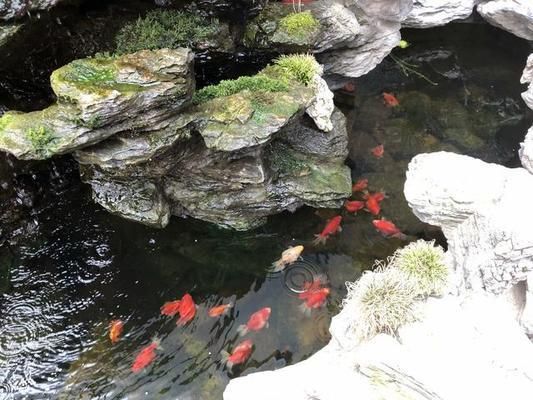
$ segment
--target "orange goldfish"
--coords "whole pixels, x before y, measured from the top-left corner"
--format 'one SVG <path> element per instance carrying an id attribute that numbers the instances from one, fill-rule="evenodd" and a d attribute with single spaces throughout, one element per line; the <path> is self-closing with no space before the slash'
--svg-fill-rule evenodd
<path id="1" fill-rule="evenodd" d="M 384 153 L 384 146 L 383 144 L 379 144 L 379 145 L 371 149 L 371 153 L 378 159 L 383 157 Z"/>
<path id="2" fill-rule="evenodd" d="M 399 102 L 397 98 L 391 93 L 383 92 L 383 98 L 384 102 L 387 107 L 394 107 L 399 106 Z"/>
<path id="3" fill-rule="evenodd" d="M 346 210 L 350 212 L 357 213 L 357 211 L 358 211 L 364 208 L 365 204 L 365 202 L 361 201 L 346 201 L 344 205 Z"/>
<path id="4" fill-rule="evenodd" d="M 120 320 L 113 320 L 110 322 L 109 329 L 109 337 L 111 341 L 113 344 L 117 342 L 118 342 L 119 338 L 122 334 L 123 328 L 124 323 Z"/>
<path id="5" fill-rule="evenodd" d="M 196 313 L 196 305 L 193 300 L 190 294 L 186 293 L 182 298 L 180 302 L 179 311 L 180 317 L 177 322 L 177 326 L 182 326 L 186 324 L 193 319 Z"/>
<path id="6" fill-rule="evenodd" d="M 394 223 L 383 218 L 379 220 L 373 220 L 372 222 L 376 229 L 386 237 L 395 237 L 405 241 L 406 235 L 399 230 Z"/>
<path id="7" fill-rule="evenodd" d="M 368 184 L 368 179 L 359 179 L 352 187 L 352 192 L 356 192 L 363 191 L 367 188 Z"/>
<path id="8" fill-rule="evenodd" d="M 160 344 L 160 340 L 154 337 L 152 343 L 142 349 L 137 356 L 134 361 L 131 368 L 132 372 L 136 373 L 139 372 L 154 361 L 156 355 L 155 350 L 157 349 L 161 349 Z"/>
<path id="9" fill-rule="evenodd" d="M 298 245 L 299 246 L 290 247 L 286 250 L 281 253 L 281 258 L 273 263 L 274 272 L 282 271 L 286 266 L 296 261 L 300 256 L 304 249 L 304 246 Z"/>
<path id="10" fill-rule="evenodd" d="M 245 363 L 251 355 L 253 349 L 253 345 L 252 340 L 248 339 L 243 341 L 238 345 L 236 347 L 230 355 L 228 352 L 224 351 L 221 352 L 223 361 L 226 365 L 229 370 L 231 370 L 233 366 Z"/>
<path id="11" fill-rule="evenodd" d="M 379 203 L 374 196 L 369 196 L 366 200 L 365 204 L 366 208 L 367 211 L 374 215 L 378 215 L 379 214 L 381 209 Z"/>
<path id="12" fill-rule="evenodd" d="M 207 314 L 211 317 L 218 317 L 222 315 L 224 315 L 228 313 L 230 308 L 233 307 L 233 303 L 227 303 L 229 304 L 224 304 L 210 308 Z"/>
<path id="13" fill-rule="evenodd" d="M 300 310 L 306 315 L 309 316 L 312 310 L 312 309 L 316 309 L 321 307 L 325 304 L 327 297 L 330 293 L 330 289 L 325 287 L 318 289 L 311 292 L 311 291 L 306 294 L 304 303 L 300 306 Z"/>
<path id="14" fill-rule="evenodd" d="M 372 198 L 377 202 L 379 203 L 384 200 L 388 196 L 383 192 L 377 192 L 373 193 L 368 193 L 363 196 L 364 199 L 367 200 L 370 198 Z"/>
<path id="15" fill-rule="evenodd" d="M 324 244 L 329 236 L 335 233 L 342 231 L 342 229 L 340 225 L 342 220 L 342 216 L 335 216 L 328 222 L 326 226 L 320 234 L 315 235 L 315 239 L 313 242 L 314 245 Z"/>
<path id="16" fill-rule="evenodd" d="M 240 325 L 237 329 L 240 336 L 243 336 L 250 331 L 258 331 L 264 328 L 265 326 L 268 327 L 268 320 L 270 316 L 271 312 L 271 307 L 264 307 L 251 315 L 246 325 Z"/>
<path id="17" fill-rule="evenodd" d="M 161 314 L 164 315 L 168 316 L 172 316 L 176 315 L 179 311 L 180 305 L 181 300 L 175 300 L 173 301 L 164 303 L 164 304 L 160 309 Z"/>

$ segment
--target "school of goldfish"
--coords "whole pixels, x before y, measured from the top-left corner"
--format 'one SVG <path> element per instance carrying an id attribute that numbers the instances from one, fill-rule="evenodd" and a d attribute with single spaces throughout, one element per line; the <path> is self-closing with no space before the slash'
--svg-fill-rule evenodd
<path id="1" fill-rule="evenodd" d="M 367 178 L 361 178 L 352 185 L 352 195 L 360 199 L 347 200 L 344 204 L 344 208 L 348 213 L 357 215 L 362 209 L 374 216 L 379 216 L 381 212 L 381 203 L 388 197 L 384 191 L 371 192 L 368 188 L 369 183 Z M 302 292 L 297 295 L 302 302 L 298 309 L 306 316 L 311 315 L 312 311 L 324 306 L 330 293 L 326 278 L 318 275 L 312 282 L 306 282 Z M 185 293 L 180 299 L 165 302 L 160 309 L 160 314 L 167 317 L 177 317 L 176 326 L 185 326 L 195 318 L 198 307 L 189 293 Z M 222 361 L 230 371 L 234 366 L 244 364 L 249 359 L 253 351 L 253 340 L 245 339 L 235 346 L 232 352 L 221 351 Z M 250 315 L 247 323 L 239 326 L 236 331 L 241 337 L 268 327 L 268 322 L 272 311 L 270 307 L 264 307 Z M 156 350 L 161 350 L 160 340 L 156 336 L 150 343 L 141 349 L 135 358 L 131 366 L 131 372 L 136 373 L 141 372 L 155 360 L 157 356 Z M 324 245 L 330 237 L 342 231 L 341 223 L 344 218 L 340 215 L 336 215 L 327 221 L 322 231 L 316 234 L 312 244 L 315 246 Z M 298 260 L 304 250 L 303 244 L 290 247 L 281 253 L 281 257 L 272 264 L 273 272 L 280 272 Z M 407 237 L 392 221 L 382 218 L 371 221 L 375 229 L 385 237 L 393 237 L 403 240 Z M 124 329 L 124 322 L 116 319 L 110 322 L 108 335 L 112 344 L 118 343 Z M 215 306 L 207 310 L 207 315 L 212 318 L 218 318 L 227 314 L 234 304 L 229 303 Z M 392 93 L 383 93 L 384 104 L 388 107 L 397 107 L 400 103 Z M 386 152 L 383 143 L 369 150 L 376 159 L 381 159 Z"/>

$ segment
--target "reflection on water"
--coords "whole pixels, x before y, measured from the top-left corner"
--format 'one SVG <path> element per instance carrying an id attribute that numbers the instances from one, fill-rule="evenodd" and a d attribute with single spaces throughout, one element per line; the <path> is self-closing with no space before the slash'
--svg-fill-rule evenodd
<path id="1" fill-rule="evenodd" d="M 355 216 L 339 210 L 314 210 L 309 208 L 271 218 L 268 225 L 249 233 L 228 232 L 198 221 L 174 219 L 165 230 L 155 230 L 114 217 L 93 204 L 86 188 L 71 176 L 68 185 L 56 185 L 42 177 L 33 182 L 43 187 L 24 209 L 33 229 L 20 234 L 17 243 L 0 251 L 0 276 L 11 278 L 0 298 L 0 391 L 5 398 L 114 399 L 219 399 L 228 379 L 255 371 L 276 369 L 309 357 L 329 341 L 328 325 L 345 293 L 344 281 L 355 279 L 378 258 L 389 256 L 403 241 L 383 238 L 371 225 L 373 217 L 364 211 Z M 398 56 L 416 65 L 440 86 L 432 86 L 423 80 L 403 77 L 391 60 L 355 83 L 354 90 L 336 93 L 350 120 L 350 161 L 354 177 L 367 176 L 371 190 L 385 190 L 388 196 L 382 203 L 383 214 L 411 237 L 436 235 L 434 230 L 418 222 L 407 207 L 402 191 L 407 163 L 418 152 L 444 149 L 477 155 L 487 160 L 514 165 L 516 141 L 522 137 L 527 120 L 518 82 L 525 55 L 509 56 L 506 42 L 483 47 L 485 35 L 472 35 L 469 43 L 454 37 L 455 27 L 444 30 L 405 33 L 413 47 Z M 240 341 L 236 327 L 247 322 L 250 315 L 262 307 L 272 307 L 268 328 L 247 335 L 256 345 L 249 361 L 228 371 L 221 363 L 220 351 L 233 349 Z M 307 283 L 317 279 L 324 280 L 332 291 L 325 306 L 306 317 L 300 312 L 298 295 Z M 198 305 L 197 316 L 185 327 L 176 326 L 175 319 L 159 315 L 162 303 L 182 297 L 188 291 Z M 139 351 L 156 337 L 162 341 L 156 360 L 141 373 L 131 374 L 131 364 Z M 278 273 L 271 273 L 271 265 L 286 248 L 299 244 L 306 246 L 302 259 Z M 326 246 L 313 247 L 312 238 L 325 226 L 325 220 L 341 213 L 343 231 L 327 240 Z M 126 323 L 121 341 L 112 346 L 108 337 L 109 320 L 119 318 Z M 210 307 L 231 302 L 235 305 L 226 315 L 213 319 L 206 314 Z M 401 107 L 385 108 L 380 94 L 384 91 L 396 93 Z M 384 143 L 386 153 L 379 161 L 369 153 L 377 143 Z M 470 28 L 489 36 L 493 34 L 490 27 Z M 494 60 L 488 71 L 486 59 Z"/>

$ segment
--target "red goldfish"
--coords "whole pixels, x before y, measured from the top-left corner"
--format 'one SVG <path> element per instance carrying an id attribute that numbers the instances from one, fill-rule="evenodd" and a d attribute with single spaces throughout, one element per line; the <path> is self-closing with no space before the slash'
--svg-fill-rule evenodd
<path id="1" fill-rule="evenodd" d="M 395 237 L 405 241 L 406 235 L 401 232 L 396 226 L 393 222 L 387 220 L 383 218 L 379 220 L 373 220 L 372 222 L 376 229 L 386 237 Z"/>
<path id="2" fill-rule="evenodd" d="M 131 368 L 132 372 L 136 373 L 139 372 L 154 361 L 156 355 L 155 350 L 157 349 L 161 349 L 160 344 L 160 339 L 155 338 L 152 343 L 142 349 L 137 356 L 134 361 Z"/>
<path id="3" fill-rule="evenodd" d="M 321 307 L 325 304 L 327 297 L 330 293 L 330 288 L 321 288 L 316 290 L 307 292 L 304 298 L 304 303 L 300 306 L 300 310 L 306 315 L 310 315 L 312 309 L 316 309 Z"/>
<path id="4" fill-rule="evenodd" d="M 193 319 L 196 313 L 196 305 L 193 300 L 190 294 L 186 293 L 182 298 L 180 302 L 179 309 L 180 318 L 178 319 L 177 324 L 178 326 L 182 326 L 186 324 Z"/>
<path id="5" fill-rule="evenodd" d="M 180 304 L 181 300 L 175 300 L 173 301 L 164 303 L 164 304 L 160 309 L 162 315 L 170 316 L 174 316 L 175 315 L 179 312 Z"/>
<path id="6" fill-rule="evenodd" d="M 381 209 L 379 203 L 374 196 L 369 196 L 366 200 L 365 204 L 366 208 L 367 211 L 374 215 L 378 215 L 379 214 Z"/>
<path id="7" fill-rule="evenodd" d="M 280 259 L 276 261 L 272 264 L 274 268 L 274 272 L 282 271 L 287 265 L 295 262 L 300 256 L 304 249 L 304 246 L 298 245 L 299 246 L 290 247 L 286 250 L 282 252 Z"/>
<path id="8" fill-rule="evenodd" d="M 230 371 L 234 365 L 242 364 L 247 361 L 251 354 L 253 349 L 253 344 L 251 340 L 248 339 L 241 342 L 233 351 L 230 356 L 229 352 L 223 351 L 221 352 L 223 360 L 227 367 Z"/>
<path id="9" fill-rule="evenodd" d="M 383 192 L 377 192 L 373 193 L 368 193 L 363 196 L 364 199 L 367 200 L 371 198 L 372 198 L 377 202 L 379 203 L 384 200 L 388 196 Z"/>
<path id="10" fill-rule="evenodd" d="M 363 191 L 367 188 L 368 184 L 368 179 L 360 179 L 355 183 L 353 184 L 352 188 L 352 192 L 356 192 Z"/>
<path id="11" fill-rule="evenodd" d="M 399 106 L 399 102 L 397 98 L 391 93 L 383 92 L 383 99 L 386 106 L 390 107 L 394 107 Z"/>
<path id="12" fill-rule="evenodd" d="M 383 157 L 384 153 L 384 146 L 383 144 L 379 144 L 379 145 L 371 149 L 371 153 L 375 156 L 374 157 L 378 158 L 378 159 Z"/>
<path id="13" fill-rule="evenodd" d="M 113 320 L 110 322 L 109 329 L 109 337 L 111 341 L 113 344 L 117 342 L 122 333 L 124 323 L 120 320 Z"/>
<path id="14" fill-rule="evenodd" d="M 237 329 L 238 333 L 243 336 L 250 331 L 258 331 L 264 328 L 265 326 L 268 327 L 268 320 L 270 316 L 271 312 L 271 307 L 265 307 L 252 314 L 249 319 L 246 325 L 240 325 Z"/>
<path id="15" fill-rule="evenodd" d="M 315 240 L 313 241 L 313 245 L 324 244 L 329 236 L 337 232 L 340 232 L 342 229 L 340 225 L 342 218 L 341 216 L 335 216 L 328 222 L 326 226 L 320 234 L 315 235 Z"/>
<path id="16" fill-rule="evenodd" d="M 219 317 L 219 316 L 227 314 L 230 308 L 234 305 L 230 303 L 227 304 L 225 304 L 213 307 L 209 309 L 208 314 L 211 317 Z"/>
<path id="17" fill-rule="evenodd" d="M 315 278 L 312 282 L 305 282 L 302 293 L 297 294 L 299 298 L 304 300 L 305 299 L 312 293 L 321 289 L 327 282 L 327 278 L 323 277 L 325 276 L 320 275 Z"/>
<path id="18" fill-rule="evenodd" d="M 351 93 L 355 92 L 356 88 L 355 83 L 351 82 L 347 82 L 347 83 L 343 85 L 342 89 L 348 92 L 352 92 Z"/>
<path id="19" fill-rule="evenodd" d="M 355 213 L 360 210 L 364 208 L 365 204 L 365 202 L 361 201 L 346 201 L 344 206 L 347 211 Z"/>

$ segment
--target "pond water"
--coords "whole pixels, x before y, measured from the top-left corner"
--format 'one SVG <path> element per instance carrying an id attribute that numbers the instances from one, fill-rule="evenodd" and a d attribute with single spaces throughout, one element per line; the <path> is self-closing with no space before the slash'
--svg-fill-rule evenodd
<path id="1" fill-rule="evenodd" d="M 0 251 L 0 270 L 10 269 L 9 282 L 0 296 L 0 397 L 7 399 L 220 399 L 228 379 L 257 371 L 276 369 L 306 359 L 329 341 L 328 326 L 346 292 L 344 282 L 355 279 L 377 259 L 385 258 L 405 242 L 380 236 L 371 225 L 372 216 L 362 211 L 355 217 L 342 210 L 315 210 L 308 208 L 270 218 L 269 224 L 251 232 L 230 232 L 199 221 L 173 218 L 167 229 L 155 230 L 114 217 L 91 202 L 89 189 L 78 181 L 75 171 L 66 177 L 39 178 L 42 189 L 27 211 L 24 224 L 32 227 Z M 529 49 L 521 41 L 484 25 L 456 25 L 441 29 L 403 32 L 411 47 L 393 52 L 395 57 L 439 85 L 435 85 L 412 74 L 407 78 L 391 58 L 371 73 L 335 93 L 339 105 L 349 118 L 350 160 L 354 179 L 368 177 L 371 190 L 385 190 L 388 196 L 382 203 L 382 215 L 394 221 L 413 240 L 418 237 L 440 238 L 438 230 L 421 223 L 411 213 L 402 194 L 407 164 L 413 155 L 424 151 L 449 150 L 516 167 L 516 150 L 531 120 L 521 100 L 519 78 Z M 248 335 L 255 347 L 248 362 L 230 371 L 221 363 L 220 351 L 233 349 L 240 340 L 236 328 L 247 321 L 250 314 L 265 306 L 272 307 L 269 327 Z M 306 316 L 300 312 L 297 293 L 305 282 L 324 275 L 331 292 L 326 305 Z M 179 298 L 189 292 L 198 305 L 197 316 L 188 325 L 177 327 L 175 318 L 159 315 L 162 303 Z M 280 273 L 269 272 L 270 265 L 289 245 L 304 244 L 304 258 Z M 154 363 L 138 374 L 130 372 L 136 354 L 156 337 L 162 341 Z M 313 236 L 323 228 L 327 219 L 340 213 L 343 217 L 343 231 L 329 240 L 325 246 L 312 246 Z M 110 319 L 124 320 L 124 335 L 112 345 L 107 335 Z M 230 302 L 234 304 L 228 315 L 217 318 L 207 317 L 209 307 Z M 385 107 L 381 93 L 393 92 L 400 101 L 400 107 Z M 372 156 L 369 149 L 384 143 L 385 153 L 381 160 Z"/>

